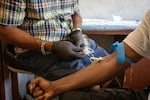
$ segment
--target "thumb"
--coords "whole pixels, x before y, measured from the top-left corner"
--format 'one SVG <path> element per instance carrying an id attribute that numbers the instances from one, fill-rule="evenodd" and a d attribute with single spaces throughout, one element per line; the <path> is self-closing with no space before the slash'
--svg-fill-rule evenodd
<path id="1" fill-rule="evenodd" d="M 32 81 L 32 83 L 30 83 L 28 87 L 31 94 L 32 92 L 33 94 L 33 91 L 36 87 L 37 86 L 37 82 L 36 81 Z"/>
<path id="2" fill-rule="evenodd" d="M 31 92 L 35 89 L 39 82 L 40 77 L 37 78 L 33 80 L 29 83 L 28 87 L 31 93 L 33 93 Z"/>
<path id="3" fill-rule="evenodd" d="M 82 58 L 86 56 L 85 55 L 83 52 L 83 48 L 78 47 L 74 47 L 73 49 L 74 53 L 74 56 L 78 58 Z"/>
<path id="4" fill-rule="evenodd" d="M 71 49 L 73 49 L 73 51 L 78 52 L 82 52 L 83 50 L 83 48 L 75 46 Z"/>

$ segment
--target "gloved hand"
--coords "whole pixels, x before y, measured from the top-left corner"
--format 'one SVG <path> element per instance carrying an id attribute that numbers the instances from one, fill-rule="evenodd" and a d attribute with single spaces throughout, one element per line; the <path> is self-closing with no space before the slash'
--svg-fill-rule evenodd
<path id="1" fill-rule="evenodd" d="M 84 48 L 85 45 L 84 42 L 83 36 L 81 31 L 79 30 L 75 30 L 77 31 L 74 31 L 69 34 L 70 40 L 72 43 L 78 47 Z"/>
<path id="2" fill-rule="evenodd" d="M 58 42 L 54 42 L 52 48 L 52 52 L 56 53 L 61 59 L 66 60 L 70 60 L 78 58 L 81 58 L 85 56 L 85 54 L 81 53 L 83 50 L 83 49 L 74 45 L 69 41 L 56 41 Z"/>

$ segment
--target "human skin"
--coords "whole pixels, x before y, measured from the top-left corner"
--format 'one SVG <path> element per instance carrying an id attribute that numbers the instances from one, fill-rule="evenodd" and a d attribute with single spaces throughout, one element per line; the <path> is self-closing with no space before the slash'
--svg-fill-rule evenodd
<path id="1" fill-rule="evenodd" d="M 40 50 L 41 46 L 40 48 L 42 42 L 43 41 L 37 38 L 35 38 L 31 35 L 25 31 L 24 31 L 20 29 L 15 26 L 0 25 L 0 39 L 1 39 L 6 42 L 10 44 L 12 44 L 25 49 L 32 50 Z M 80 15 L 81 14 L 74 14 L 73 16 L 72 14 L 73 24 L 73 28 L 76 28 L 81 27 L 82 23 L 82 19 Z M 51 48 L 53 44 L 53 42 L 48 42 L 48 40 L 45 46 L 45 50 L 51 52 Z"/>
<path id="2" fill-rule="evenodd" d="M 117 52 L 115 52 L 104 58 L 104 60 L 96 62 L 91 64 L 85 68 L 75 73 L 62 78 L 55 81 L 50 81 L 43 79 L 45 78 L 37 77 L 36 79 L 32 80 L 30 84 L 29 85 L 30 92 L 32 93 L 37 100 L 49 100 L 54 97 L 60 94 L 68 91 L 85 87 L 90 86 L 97 84 L 101 84 L 111 79 L 117 75 L 118 74 L 122 72 L 127 68 L 130 66 L 126 61 L 124 64 L 118 64 L 117 61 Z M 137 62 L 142 58 L 139 54 L 138 54 L 126 44 L 124 42 L 126 56 L 130 58 L 132 61 Z"/>

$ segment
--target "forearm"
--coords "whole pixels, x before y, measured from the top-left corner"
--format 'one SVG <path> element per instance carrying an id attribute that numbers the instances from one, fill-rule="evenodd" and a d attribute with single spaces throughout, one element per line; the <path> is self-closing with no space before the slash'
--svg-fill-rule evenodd
<path id="1" fill-rule="evenodd" d="M 124 70 L 130 66 L 126 61 L 124 64 L 118 64 L 117 61 L 117 52 L 114 52 L 114 53 L 104 58 L 104 60 L 93 63 L 87 67 L 73 74 L 58 80 L 52 82 L 54 87 L 54 89 L 56 92 L 56 94 L 59 94 L 67 91 L 84 87 L 89 86 L 96 84 L 100 84 L 105 82 L 111 79 L 118 74 L 124 71 Z M 135 52 L 129 47 L 126 45 L 125 44 L 126 56 L 127 56 L 135 62 L 139 61 L 141 58 L 142 57 Z"/>
<path id="2" fill-rule="evenodd" d="M 39 49 L 40 47 L 40 43 L 41 41 L 37 39 L 36 39 L 24 31 L 21 30 L 16 27 L 8 26 L 2 26 L 1 24 L 0 29 L 0 33 L 1 33 L 0 35 L 1 39 L 11 44 L 13 44 L 23 48 L 34 49 Z"/>
<path id="3" fill-rule="evenodd" d="M 81 15 L 76 13 L 77 14 L 72 15 L 73 24 L 73 28 L 80 28 L 82 25 L 82 19 Z"/>
<path id="4" fill-rule="evenodd" d="M 9 43 L 17 46 L 20 47 L 27 49 L 34 50 L 40 50 L 41 42 L 43 42 L 39 39 L 37 39 L 32 36 L 28 33 L 16 27 L 8 26 L 6 26 L 0 25 L 0 38 L 5 41 Z M 48 51 L 49 47 L 48 49 L 49 44 L 51 47 L 51 43 L 47 43 L 46 48 Z"/>
<path id="5" fill-rule="evenodd" d="M 100 83 L 103 83 L 112 78 L 117 74 L 119 73 L 117 72 L 121 72 L 130 65 L 126 64 L 122 65 L 120 65 L 116 63 L 116 58 L 113 57 L 117 54 L 113 54 L 113 55 L 106 57 L 105 60 L 94 63 L 90 65 L 84 69 L 83 69 L 78 72 L 68 76 L 56 81 L 54 81 L 54 86 L 56 90 L 56 94 L 58 91 L 58 94 L 63 93 L 63 92 L 71 90 L 76 89 L 83 87 L 89 86 Z M 111 59 L 111 63 L 110 61 Z"/>

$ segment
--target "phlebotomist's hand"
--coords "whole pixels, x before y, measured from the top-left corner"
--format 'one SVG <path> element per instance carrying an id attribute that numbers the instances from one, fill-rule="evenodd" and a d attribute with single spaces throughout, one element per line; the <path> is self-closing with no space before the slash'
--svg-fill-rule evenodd
<path id="1" fill-rule="evenodd" d="M 85 44 L 84 43 L 83 35 L 82 34 L 82 30 L 79 28 L 75 28 L 77 29 L 73 29 L 71 33 L 69 34 L 70 40 L 72 43 L 78 47 L 84 48 Z"/>
<path id="2" fill-rule="evenodd" d="M 70 60 L 84 57 L 85 55 L 82 53 L 80 53 L 84 50 L 81 48 L 76 46 L 69 41 L 56 41 L 58 42 L 54 42 L 52 48 L 52 52 L 56 53 L 61 59 L 66 60 Z"/>

